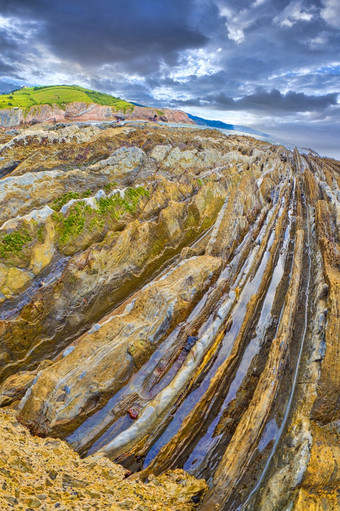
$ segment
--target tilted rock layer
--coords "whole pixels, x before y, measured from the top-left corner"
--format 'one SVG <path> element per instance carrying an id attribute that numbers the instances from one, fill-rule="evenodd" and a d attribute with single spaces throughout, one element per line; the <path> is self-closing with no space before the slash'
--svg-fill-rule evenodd
<path id="1" fill-rule="evenodd" d="M 9 423 L 11 438 L 22 435 L 34 451 L 55 445 L 75 461 L 71 464 L 60 462 L 60 472 L 71 479 L 66 490 L 57 478 L 60 504 L 70 507 L 68 488 L 78 493 L 73 477 L 74 466 L 83 467 L 82 482 L 117 462 L 133 473 L 124 483 L 116 476 L 101 490 L 90 483 L 85 505 L 110 506 L 133 488 L 135 476 L 152 485 L 151 501 L 141 505 L 138 494 L 129 504 L 137 509 L 162 509 L 200 505 L 202 510 L 338 510 L 340 473 L 339 427 L 340 337 L 339 304 L 340 162 L 240 136 L 227 137 L 217 131 L 194 128 L 176 128 L 131 122 L 119 127 L 103 124 L 40 125 L 0 136 L 0 406 L 14 408 L 1 416 L 0 424 Z M 18 477 L 19 461 L 7 469 L 4 451 L 1 472 L 4 477 Z M 33 482 L 28 507 L 50 506 L 52 501 L 41 503 Z M 16 412 L 17 420 L 43 439 L 32 439 L 12 418 Z M 61 441 L 49 437 L 64 439 L 84 457 L 83 461 Z M 8 493 L 6 502 L 14 506 L 17 495 Z M 58 466 L 57 456 L 41 451 Z M 206 478 L 209 490 L 195 478 Z M 160 484 L 158 502 L 153 488 Z"/>

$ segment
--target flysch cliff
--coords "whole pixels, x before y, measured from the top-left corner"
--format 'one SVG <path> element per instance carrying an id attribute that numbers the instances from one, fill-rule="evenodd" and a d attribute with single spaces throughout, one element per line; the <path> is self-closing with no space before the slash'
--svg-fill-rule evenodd
<path id="1" fill-rule="evenodd" d="M 64 86 L 25 87 L 11 93 L 0 95 L 0 126 L 7 127 L 16 127 L 20 125 L 27 125 L 44 122 L 57 122 L 106 121 L 129 120 L 146 120 L 151 121 L 155 117 L 164 122 L 170 122 L 190 124 L 194 124 L 187 114 L 179 110 L 163 109 L 162 110 L 133 104 L 107 94 L 94 91 L 77 86 Z"/>
<path id="2" fill-rule="evenodd" d="M 340 259 L 340 162 L 242 136 L 226 136 L 215 130 L 129 122 L 122 126 L 106 124 L 42 124 L 0 134 L 0 310 L 0 429 L 3 441 L 0 450 L 0 509 L 137 509 L 141 511 L 163 509 L 241 510 L 337 510 L 339 505 Z"/>

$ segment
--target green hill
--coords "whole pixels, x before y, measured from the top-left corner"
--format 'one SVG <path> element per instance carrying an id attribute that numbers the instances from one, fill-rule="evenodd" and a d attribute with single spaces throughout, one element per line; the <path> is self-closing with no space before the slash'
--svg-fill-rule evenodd
<path id="1" fill-rule="evenodd" d="M 25 88 L 20 89 L 8 94 L 4 94 L 0 95 L 0 109 L 17 107 L 27 109 L 31 107 L 45 104 L 54 105 L 64 108 L 66 104 L 74 102 L 83 102 L 89 104 L 93 103 L 101 105 L 113 106 L 116 110 L 125 111 L 134 109 L 134 105 L 116 97 L 103 93 L 76 86 L 58 85 L 56 86 L 45 86 Z"/>

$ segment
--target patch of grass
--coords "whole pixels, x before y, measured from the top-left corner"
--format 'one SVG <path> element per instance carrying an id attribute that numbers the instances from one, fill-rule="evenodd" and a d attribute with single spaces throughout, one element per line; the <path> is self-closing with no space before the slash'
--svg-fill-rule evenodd
<path id="1" fill-rule="evenodd" d="M 117 185 L 117 183 L 113 182 L 109 182 L 103 186 L 103 188 L 106 193 L 110 193 Z"/>
<path id="2" fill-rule="evenodd" d="M 109 213 L 112 216 L 117 219 L 121 218 L 125 212 L 134 213 L 136 212 L 139 201 L 142 197 L 149 197 L 149 192 L 145 188 L 141 187 L 137 187 L 135 188 L 128 188 L 125 192 L 124 198 L 121 197 L 119 193 L 116 194 L 109 198 L 110 197 L 105 198 L 105 197 L 99 199 L 99 213 L 102 215 Z"/>
<path id="3" fill-rule="evenodd" d="M 45 225 L 42 225 L 38 228 L 37 233 L 37 238 L 40 243 L 43 243 L 45 235 Z"/>
<path id="4" fill-rule="evenodd" d="M 72 205 L 65 217 L 60 211 L 62 205 L 75 196 L 76 192 L 69 192 L 67 200 L 62 195 L 58 203 L 59 210 L 54 213 L 53 218 L 58 223 L 58 230 L 60 234 L 59 242 L 64 245 L 72 238 L 76 237 L 83 231 L 86 225 L 91 231 L 98 230 L 102 230 L 105 225 L 107 217 L 118 221 L 127 211 L 132 214 L 136 212 L 141 198 L 150 196 L 148 190 L 142 187 L 128 188 L 125 192 L 125 197 L 123 198 L 118 193 L 110 197 L 103 197 L 98 200 L 98 210 L 93 209 L 88 205 L 81 201 Z M 64 198 L 66 202 L 60 200 Z M 70 193 L 75 195 L 69 196 Z"/>
<path id="5" fill-rule="evenodd" d="M 52 206 L 50 207 L 56 211 L 60 211 L 61 208 L 71 200 L 74 199 L 79 199 L 88 197 L 92 195 L 92 191 L 90 190 L 86 190 L 86 191 L 82 193 L 74 192 L 71 191 L 64 194 L 55 199 L 51 205 Z"/>
<path id="6" fill-rule="evenodd" d="M 73 205 L 68 212 L 67 216 L 62 215 L 60 212 L 54 213 L 53 217 L 59 224 L 60 236 L 59 240 L 62 245 L 66 243 L 70 238 L 76 236 L 80 234 L 84 228 L 85 225 L 86 215 L 92 213 L 92 208 L 84 203 L 80 202 Z"/>
<path id="7" fill-rule="evenodd" d="M 19 229 L 18 231 L 14 231 L 10 233 L 3 236 L 0 242 L 0 257 L 6 258 L 12 254 L 17 254 L 21 252 L 25 245 L 29 243 L 32 239 L 27 230 L 25 229 Z"/>
<path id="8" fill-rule="evenodd" d="M 203 186 L 203 185 L 208 183 L 211 182 L 211 179 L 207 177 L 203 179 L 203 180 L 199 178 L 196 179 L 197 184 L 199 187 Z"/>
<path id="9" fill-rule="evenodd" d="M 156 108 L 157 115 L 160 116 L 164 116 L 165 115 L 164 111 L 160 110 L 157 110 Z"/>
<path id="10" fill-rule="evenodd" d="M 107 94 L 77 86 L 58 85 L 56 86 L 48 86 L 24 88 L 15 91 L 8 94 L 4 94 L 0 95 L 0 109 L 17 107 L 27 109 L 36 106 L 47 104 L 51 106 L 55 105 L 62 108 L 69 103 L 76 102 L 82 102 L 88 104 L 95 103 L 95 104 L 111 106 L 117 111 L 121 111 L 125 112 L 134 109 L 134 105 L 119 98 Z"/>

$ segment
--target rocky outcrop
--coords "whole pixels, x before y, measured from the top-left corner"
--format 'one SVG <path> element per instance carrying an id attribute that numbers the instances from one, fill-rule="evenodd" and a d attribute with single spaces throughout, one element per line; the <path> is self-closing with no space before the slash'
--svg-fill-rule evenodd
<path id="1" fill-rule="evenodd" d="M 4 176 L 0 181 L 0 406 L 14 408 L 19 421 L 39 436 L 66 439 L 93 466 L 118 462 L 131 472 L 129 484 L 137 477 L 146 482 L 182 467 L 193 476 L 206 479 L 209 485 L 201 509 L 228 510 L 337 509 L 339 482 L 339 238 L 340 228 L 339 199 L 340 163 L 241 136 L 227 137 L 216 131 L 127 122 L 124 126 L 98 125 L 35 126 L 3 136 L 0 165 Z"/>
<path id="2" fill-rule="evenodd" d="M 11 411 L 0 411 L 0 430 L 2 441 L 0 456 L 0 481 L 1 485 L 0 504 L 3 511 L 14 509 L 38 509 L 47 511 L 54 509 L 80 511 L 107 508 L 114 511 L 124 509 L 134 510 L 175 511 L 179 507 L 186 511 L 193 510 L 206 490 L 205 481 L 198 481 L 181 470 L 172 471 L 159 477 L 151 478 L 149 484 L 144 484 L 139 481 L 132 481 L 126 478 L 129 473 L 120 466 L 105 458 L 96 461 L 90 460 L 83 460 L 63 441 L 52 439 L 43 439 L 31 436 L 27 430 L 20 425 Z"/>
<path id="3" fill-rule="evenodd" d="M 9 128 L 27 124 L 49 122 L 60 122 L 67 123 L 71 122 L 102 121 L 116 121 L 117 119 L 132 120 L 143 120 L 152 121 L 155 115 L 162 121 L 167 122 L 190 124 L 196 124 L 188 116 L 185 112 L 178 110 L 164 109 L 160 111 L 154 108 L 136 106 L 125 111 L 118 111 L 113 107 L 91 103 L 74 102 L 66 104 L 64 108 L 54 105 L 39 105 L 24 109 L 17 107 L 4 109 L 0 109 L 0 125 Z"/>

